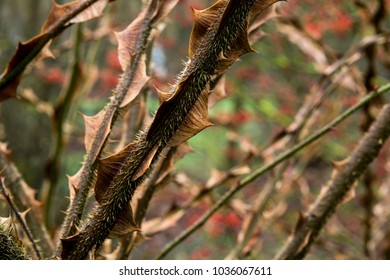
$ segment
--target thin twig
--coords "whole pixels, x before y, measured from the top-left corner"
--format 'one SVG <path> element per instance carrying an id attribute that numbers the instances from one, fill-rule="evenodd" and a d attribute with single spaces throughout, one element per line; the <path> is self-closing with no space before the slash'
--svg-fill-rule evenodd
<path id="1" fill-rule="evenodd" d="M 26 220 L 32 233 L 40 248 L 42 248 L 42 254 L 44 258 L 48 258 L 52 256 L 53 252 L 53 245 L 47 230 L 43 222 L 40 204 L 34 197 L 35 193 L 32 188 L 27 185 L 17 168 L 14 164 L 7 156 L 8 151 L 6 149 L 4 143 L 0 143 L 0 175 L 3 177 L 8 188 L 18 209 L 30 209 L 26 216 Z"/>
<path id="2" fill-rule="evenodd" d="M 321 192 L 314 204 L 310 208 L 299 228 L 276 256 L 276 259 L 302 259 L 306 255 L 310 248 L 317 238 L 321 230 L 330 216 L 334 213 L 336 208 L 348 191 L 352 188 L 353 184 L 364 172 L 368 166 L 377 156 L 390 134 L 390 104 L 385 105 L 377 119 L 352 153 L 347 163 L 336 171 L 335 175 L 329 180 L 327 184 L 323 187 L 325 191 Z"/>
<path id="3" fill-rule="evenodd" d="M 286 135 L 278 140 L 262 151 L 262 156 L 264 157 L 275 152 L 280 147 L 285 148 L 285 143 L 289 141 L 291 136 L 305 125 L 307 119 L 320 105 L 329 94 L 334 91 L 336 85 L 342 82 L 350 68 L 361 59 L 361 52 L 374 45 L 382 45 L 389 41 L 389 39 L 383 35 L 377 35 L 375 36 L 367 36 L 351 48 L 339 59 L 326 67 L 327 69 L 326 73 L 322 76 L 318 86 L 319 88 L 314 94 L 310 94 L 310 99 L 305 102 L 305 105 L 301 107 L 295 118 L 294 122 L 286 129 L 287 133 Z"/>
<path id="4" fill-rule="evenodd" d="M 390 83 L 377 90 L 376 92 L 373 92 L 362 99 L 359 103 L 348 109 L 322 128 L 318 130 L 301 142 L 277 157 L 271 162 L 259 168 L 239 182 L 236 187 L 233 188 L 229 191 L 206 213 L 192 226 L 178 236 L 164 248 L 156 258 L 157 259 L 161 259 L 163 258 L 178 245 L 200 228 L 207 222 L 210 217 L 241 189 L 252 182 L 260 176 L 276 167 L 277 165 L 286 160 L 296 153 L 304 148 L 308 145 L 314 142 L 333 129 L 333 127 L 337 125 L 347 118 L 352 114 L 360 109 L 371 100 L 376 97 L 389 91 L 390 89 Z"/>
<path id="5" fill-rule="evenodd" d="M 65 141 L 64 136 L 64 126 L 71 106 L 75 96 L 77 94 L 81 72 L 79 60 L 80 58 L 80 47 L 82 36 L 82 25 L 78 25 L 74 33 L 74 40 L 75 42 L 73 48 L 74 52 L 71 54 L 72 58 L 72 62 L 69 68 L 70 76 L 68 85 L 60 95 L 59 100 L 55 108 L 55 113 L 52 120 L 52 125 L 54 132 L 53 138 L 55 139 L 52 155 L 47 164 L 46 165 L 46 181 L 44 187 L 48 191 L 47 196 L 43 199 L 45 207 L 44 208 L 44 215 L 46 224 L 50 227 L 51 223 L 50 220 L 50 216 L 53 200 L 56 193 L 60 169 L 60 163 L 63 153 Z"/>
<path id="6" fill-rule="evenodd" d="M 235 247 L 234 247 L 226 258 L 227 259 L 236 259 L 241 257 L 243 251 L 254 231 L 258 222 L 266 208 L 272 196 L 277 189 L 277 185 L 282 177 L 284 172 L 288 166 L 288 162 L 286 161 L 279 167 L 275 175 L 269 178 L 265 186 L 256 199 L 250 214 L 242 224 L 246 224 L 239 233 Z"/>
<path id="7" fill-rule="evenodd" d="M 383 40 L 383 36 L 380 34 L 367 40 L 367 38 L 355 45 L 342 57 L 331 64 L 328 64 L 327 60 L 323 61 L 319 68 L 322 69 L 327 69 L 320 80 L 318 88 L 314 88 L 315 91 L 310 94 L 296 116 L 294 122 L 285 130 L 287 133 L 284 137 L 279 139 L 264 151 L 261 155 L 267 159 L 272 158 L 274 153 L 278 150 L 283 149 L 292 142 L 307 122 L 310 117 L 319 107 L 330 93 L 333 92 L 337 85 L 342 83 L 346 76 L 352 76 L 347 72 L 350 72 L 350 67 L 355 63 L 361 59 L 361 55 L 355 55 L 377 44 L 381 44 Z M 235 247 L 226 258 L 230 259 L 239 257 L 245 245 L 249 239 L 251 233 L 252 233 L 261 213 L 265 208 L 271 194 L 275 192 L 273 186 L 277 183 L 268 181 L 265 187 L 258 197 L 257 204 L 249 217 L 246 218 L 247 223 L 240 233 Z M 324 58 L 326 55 L 326 51 L 322 49 Z M 300 47 L 299 42 L 294 42 Z M 268 179 L 274 181 L 274 178 Z"/>
<path id="8" fill-rule="evenodd" d="M 17 207 L 9 195 L 4 185 L 3 178 L 0 178 L 0 187 L 2 194 L 6 200 L 8 204 L 12 210 L 15 216 L 20 224 L 22 228 L 32 245 L 33 249 L 35 252 L 38 259 L 42 259 L 40 252 L 36 243 L 33 238 L 30 230 L 20 214 Z"/>
<path id="9" fill-rule="evenodd" d="M 269 157 L 273 158 L 273 155 L 276 151 L 286 147 L 287 145 L 291 146 L 292 142 L 295 142 L 297 135 L 305 125 L 313 114 L 333 91 L 339 83 L 341 83 L 350 70 L 349 69 L 353 64 L 360 60 L 360 56 L 354 55 L 373 45 L 370 43 L 365 45 L 363 41 L 350 49 L 347 54 L 330 65 L 326 65 L 331 71 L 323 75 L 318 87 L 314 88 L 315 91 L 311 93 L 296 115 L 294 122 L 288 126 L 286 130 L 288 133 L 282 138 L 266 149 L 261 155 L 270 161 Z M 269 200 L 270 196 L 274 193 L 276 181 L 274 177 L 271 177 L 268 182 L 256 201 L 258 201 L 251 214 L 247 219 L 248 223 L 247 225 L 240 234 L 235 248 L 231 251 L 227 257 L 228 259 L 237 258 L 243 249 L 253 231 L 258 220 L 261 214 L 265 208 Z M 374 41 L 381 43 L 382 39 L 380 33 Z M 277 179 L 281 175 L 278 170 Z M 280 168 L 284 170 L 286 165 Z M 283 145 L 277 144 L 282 142 L 283 140 Z M 330 79 L 332 83 L 328 83 Z"/>
<path id="10" fill-rule="evenodd" d="M 312 123 L 314 114 L 320 107 L 329 95 L 334 92 L 338 84 L 344 77 L 347 67 L 341 68 L 340 64 L 340 72 L 337 77 L 333 77 L 339 69 L 339 67 L 335 68 L 332 73 L 325 76 L 319 83 L 318 87 L 313 88 L 305 102 L 298 111 L 293 122 L 286 128 L 287 134 L 265 150 L 261 155 L 268 161 L 272 160 L 274 158 L 274 154 L 283 148 L 292 147 L 296 142 L 299 137 L 299 133 L 306 127 L 310 119 Z M 226 258 L 231 259 L 239 258 L 242 253 L 242 251 L 252 235 L 256 225 L 269 202 L 271 197 L 275 192 L 277 183 L 282 179 L 283 173 L 289 165 L 286 161 L 282 166 L 279 167 L 275 175 L 269 178 L 264 188 L 255 200 L 255 203 L 250 216 L 246 217 L 246 226 L 239 234 L 236 245 Z M 356 60 L 348 62 L 348 66 L 351 66 Z M 283 141 L 283 145 L 279 145 L 280 141 Z M 329 83 L 330 79 L 332 79 L 333 83 Z"/>

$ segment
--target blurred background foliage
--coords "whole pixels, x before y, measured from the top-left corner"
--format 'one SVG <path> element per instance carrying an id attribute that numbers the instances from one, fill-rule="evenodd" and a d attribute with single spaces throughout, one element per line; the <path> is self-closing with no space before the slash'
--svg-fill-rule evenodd
<path id="1" fill-rule="evenodd" d="M 171 184 L 155 195 L 146 218 L 152 218 L 183 204 L 192 193 L 202 187 L 218 172 L 226 172 L 244 161 L 248 151 L 260 151 L 268 146 L 279 133 L 290 124 L 309 92 L 320 83 L 323 76 L 316 66 L 315 59 L 303 51 L 299 42 L 293 42 L 285 32 L 280 32 L 279 21 L 271 20 L 262 27 L 265 34 L 253 47 L 259 52 L 245 55 L 226 74 L 226 89 L 228 96 L 210 109 L 210 118 L 216 126 L 207 129 L 190 140 L 190 146 L 195 150 L 177 163 L 175 172 L 183 184 Z M 73 54 L 72 49 L 76 32 L 82 32 L 83 39 L 80 49 L 81 78 L 77 96 L 74 100 L 63 132 L 66 140 L 60 166 L 59 189 L 55 203 L 59 210 L 53 214 L 56 228 L 62 223 L 63 212 L 68 204 L 68 184 L 66 175 L 73 175 L 80 167 L 85 152 L 83 144 L 84 126 L 81 114 L 92 115 L 101 110 L 108 100 L 121 72 L 116 53 L 117 44 L 113 32 L 124 29 L 141 11 L 142 2 L 118 0 L 108 6 L 103 17 L 69 29 L 51 44 L 55 59 L 46 59 L 28 67 L 18 91 L 20 98 L 8 100 L 0 105 L 0 140 L 9 144 L 13 160 L 29 185 L 41 192 L 53 147 L 52 120 L 44 112 L 56 103 L 68 80 Z M 332 170 L 332 162 L 346 158 L 362 135 L 361 124 L 362 115 L 358 113 L 348 119 L 323 140 L 301 153 L 286 172 L 291 176 L 291 180 L 284 180 L 278 194 L 273 197 L 253 240 L 247 258 L 272 258 L 294 228 L 299 212 L 312 202 Z M 390 22 L 387 12 L 390 7 L 390 1 L 358 1 L 290 0 L 280 5 L 278 11 L 281 17 L 295 23 L 304 34 L 338 59 L 366 36 L 374 35 L 377 31 L 368 18 L 367 11 L 375 11 L 381 2 L 385 4 L 385 19 L 380 21 L 380 29 L 389 32 Z M 267 178 L 261 178 L 239 194 L 233 202 L 215 214 L 204 227 L 170 254 L 168 258 L 183 259 L 223 259 L 234 246 L 242 224 L 243 215 Z M 149 84 L 148 111 L 151 115 L 159 105 L 152 85 L 162 90 L 168 88 L 182 68 L 182 61 L 187 59 L 188 42 L 193 20 L 190 7 L 201 9 L 210 6 L 214 1 L 181 0 L 167 19 L 167 25 L 155 44 L 153 51 L 154 74 Z M 365 188 L 358 187 L 354 198 L 342 207 L 326 228 L 315 249 L 308 257 L 313 259 L 346 258 L 359 259 L 369 257 L 364 250 L 364 229 L 361 225 L 366 216 L 364 206 Z M 0 0 L 0 65 L 3 69 L 20 41 L 24 41 L 38 33 L 51 7 L 50 0 Z M 154 257 L 160 248 L 186 227 L 190 225 L 226 191 L 226 186 L 213 191 L 185 214 L 174 227 L 147 240 L 134 250 L 132 258 L 148 259 Z M 333 94 L 322 105 L 318 121 L 312 128 L 319 128 L 363 96 L 359 93 L 338 86 Z M 375 74 L 370 82 L 378 87 L 390 79 L 390 68 L 380 61 L 375 61 Z M 375 175 L 389 178 L 389 161 L 375 162 Z M 371 62 L 363 55 L 355 68 L 363 76 Z M 38 108 L 25 97 L 32 92 L 41 102 L 42 107 Z M 261 164 L 263 158 L 254 156 L 247 162 L 251 167 Z"/>

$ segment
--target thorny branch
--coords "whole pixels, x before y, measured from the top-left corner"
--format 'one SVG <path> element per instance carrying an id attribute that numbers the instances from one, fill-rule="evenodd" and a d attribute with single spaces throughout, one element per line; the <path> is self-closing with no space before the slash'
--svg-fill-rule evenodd
<path id="1" fill-rule="evenodd" d="M 134 82 L 137 69 L 140 67 L 142 57 L 147 45 L 151 30 L 151 20 L 157 6 L 157 0 L 152 0 L 144 19 L 141 29 L 138 34 L 136 55 L 129 62 L 108 105 L 107 104 L 103 112 L 104 116 L 100 123 L 85 162 L 81 170 L 78 180 L 79 183 L 75 186 L 77 190 L 76 198 L 72 201 L 68 209 L 66 218 L 61 230 L 61 238 L 64 238 L 75 232 L 75 229 L 79 224 L 94 175 L 96 167 L 96 160 L 100 154 L 109 135 L 109 132 L 118 117 L 118 112 L 127 93 Z M 58 243 L 57 254 L 58 254 L 62 244 Z"/>

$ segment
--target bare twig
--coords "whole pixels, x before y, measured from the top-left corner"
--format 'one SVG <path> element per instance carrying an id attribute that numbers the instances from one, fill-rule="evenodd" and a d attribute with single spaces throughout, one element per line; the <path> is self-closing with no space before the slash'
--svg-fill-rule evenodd
<path id="1" fill-rule="evenodd" d="M 80 47 L 82 36 L 82 32 L 81 25 L 78 25 L 74 33 L 74 40 L 75 42 L 73 48 L 74 51 L 71 55 L 71 64 L 69 68 L 70 76 L 68 84 L 60 95 L 56 106 L 55 107 L 54 115 L 52 121 L 54 144 L 52 154 L 46 165 L 46 178 L 43 193 L 47 192 L 47 195 L 43 197 L 44 205 L 44 215 L 46 224 L 51 226 L 50 215 L 52 208 L 53 199 L 56 194 L 58 180 L 59 176 L 61 159 L 63 154 L 64 145 L 66 140 L 64 137 L 64 126 L 67 119 L 68 112 L 77 93 L 80 80 L 81 71 L 80 64 Z"/>
<path id="2" fill-rule="evenodd" d="M 16 167 L 7 157 L 7 152 L 4 143 L 0 143 L 0 174 L 4 179 L 7 186 L 11 194 L 18 209 L 30 209 L 26 216 L 26 219 L 34 238 L 42 249 L 42 254 L 44 258 L 48 258 L 52 256 L 53 252 L 53 245 L 47 230 L 43 222 L 42 213 L 40 204 L 41 203 L 34 198 L 35 192 L 27 184 L 24 180 Z"/>
<path id="3" fill-rule="evenodd" d="M 237 240 L 235 247 L 234 247 L 226 258 L 227 259 L 237 259 L 241 258 L 244 249 L 251 237 L 254 231 L 272 196 L 277 189 L 277 185 L 282 177 L 284 172 L 288 166 L 288 162 L 286 161 L 278 168 L 275 175 L 269 178 L 269 179 L 260 193 L 255 199 L 250 215 L 246 217 L 243 223 L 244 225 L 239 234 Z"/>
<path id="4" fill-rule="evenodd" d="M 6 189 L 4 185 L 3 178 L 0 178 L 0 187 L 2 194 L 6 200 L 8 204 L 12 210 L 14 214 L 22 228 L 32 245 L 34 251 L 38 259 L 42 259 L 40 251 L 38 248 L 38 246 L 34 240 L 31 232 L 21 215 L 17 207 L 11 198 Z"/>
<path id="5" fill-rule="evenodd" d="M 364 172 L 368 166 L 377 156 L 382 147 L 385 143 L 390 134 L 390 105 L 386 105 L 382 110 L 376 121 L 375 121 L 349 158 L 348 162 L 338 170 L 336 170 L 336 174 L 329 180 L 324 189 L 318 197 L 316 201 L 310 208 L 304 218 L 303 222 L 289 241 L 285 245 L 282 249 L 276 256 L 277 259 L 300 259 L 304 257 L 318 236 L 321 230 L 330 216 L 334 213 L 336 208 L 353 184 Z"/>
<path id="6" fill-rule="evenodd" d="M 305 100 L 304 104 L 300 108 L 295 116 L 294 121 L 285 129 L 287 133 L 262 152 L 260 155 L 264 157 L 265 162 L 270 162 L 280 150 L 291 147 L 296 143 L 297 139 L 305 136 L 300 134 L 303 129 L 308 130 L 307 123 L 312 123 L 314 118 L 318 117 L 315 113 L 335 89 L 340 82 L 344 79 L 351 66 L 358 60 L 352 57 L 351 59 L 345 60 L 345 64 L 338 64 L 339 61 L 335 62 L 338 66 L 320 80 L 318 86 L 313 87 Z M 255 225 L 257 224 L 271 197 L 275 192 L 276 186 L 282 178 L 282 175 L 288 166 L 285 162 L 277 171 L 275 175 L 269 178 L 264 188 L 256 199 L 250 215 L 246 217 L 243 224 L 245 225 L 239 234 L 235 248 L 229 254 L 226 259 L 239 258 L 246 244 L 249 240 L 251 235 L 255 229 Z M 333 81 L 331 84 L 329 80 Z"/>
<path id="7" fill-rule="evenodd" d="M 286 130 L 286 134 L 268 147 L 262 151 L 261 157 L 268 158 L 270 154 L 274 154 L 279 149 L 283 149 L 295 134 L 298 131 L 304 126 L 309 117 L 314 112 L 335 89 L 338 84 L 342 84 L 342 82 L 349 74 L 350 68 L 361 59 L 363 51 L 372 46 L 385 44 L 389 39 L 382 35 L 378 35 L 374 36 L 370 36 L 366 37 L 352 47 L 339 59 L 325 67 L 324 73 L 318 85 L 308 96 L 304 104 L 296 115 L 294 122 L 290 124 Z"/>

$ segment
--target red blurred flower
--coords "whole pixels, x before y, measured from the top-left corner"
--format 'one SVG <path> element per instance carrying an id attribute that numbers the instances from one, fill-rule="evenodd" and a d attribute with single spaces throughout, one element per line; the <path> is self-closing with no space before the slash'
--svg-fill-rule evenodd
<path id="1" fill-rule="evenodd" d="M 240 110 L 236 112 L 235 113 L 233 117 L 233 122 L 236 124 L 240 124 L 248 122 L 252 117 L 250 113 L 250 112 L 244 110 Z"/>
<path id="2" fill-rule="evenodd" d="M 183 220 L 185 227 L 188 227 L 195 223 L 208 208 L 209 207 L 207 204 L 203 203 L 197 206 L 197 207 L 188 211 L 187 211 L 186 215 Z"/>
<path id="3" fill-rule="evenodd" d="M 232 229 L 234 230 L 240 227 L 241 221 L 240 217 L 235 213 L 234 212 L 230 212 L 227 214 L 221 214 L 217 213 L 213 215 L 210 219 L 210 223 L 207 229 L 207 230 L 211 235 L 215 236 L 219 236 L 224 233 L 225 229 Z"/>
<path id="4" fill-rule="evenodd" d="M 224 224 L 228 227 L 233 228 L 235 229 L 239 227 L 241 223 L 241 219 L 235 212 L 231 212 L 227 214 L 224 219 Z"/>
<path id="5" fill-rule="evenodd" d="M 336 15 L 336 19 L 334 20 L 332 26 L 331 24 L 331 29 L 335 31 L 336 32 L 343 33 L 349 31 L 353 24 L 353 20 L 350 17 L 350 16 L 344 13 L 340 12 L 340 13 Z"/>
<path id="6" fill-rule="evenodd" d="M 316 38 L 320 38 L 322 35 L 325 28 L 323 28 L 324 24 L 323 23 L 315 22 L 310 22 L 305 25 L 307 31 L 312 37 Z"/>
<path id="7" fill-rule="evenodd" d="M 169 49 L 174 48 L 177 44 L 176 40 L 175 40 L 172 38 L 159 37 L 158 39 L 158 43 L 165 49 Z"/>
<path id="8" fill-rule="evenodd" d="M 58 85 L 63 85 L 65 82 L 65 75 L 63 71 L 59 68 L 55 67 L 53 67 L 43 75 L 43 79 L 45 83 L 49 84 Z"/>
<path id="9" fill-rule="evenodd" d="M 102 70 L 99 75 L 102 87 L 104 88 L 102 89 L 109 89 L 114 88 L 117 84 L 119 79 L 117 74 L 115 74 L 110 70 Z"/>
<path id="10" fill-rule="evenodd" d="M 106 59 L 107 65 L 111 68 L 116 70 L 120 70 L 121 72 L 121 66 L 119 62 L 117 50 L 109 50 L 106 55 Z"/>
<path id="11" fill-rule="evenodd" d="M 255 70 L 256 69 L 245 68 L 241 68 L 236 71 L 236 76 L 241 79 L 251 81 L 256 81 L 258 80 L 260 76 L 259 71 Z"/>
<path id="12" fill-rule="evenodd" d="M 325 4 L 317 3 L 313 3 L 311 9 L 316 13 L 309 14 L 305 14 L 303 18 L 303 25 L 305 29 L 312 37 L 317 38 L 321 38 L 325 31 L 336 33 L 343 33 L 348 32 L 353 25 L 353 21 L 350 15 L 341 9 L 338 9 L 331 7 L 327 9 L 322 9 L 318 7 Z"/>
<path id="13" fill-rule="evenodd" d="M 210 259 L 212 256 L 211 246 L 205 246 L 200 248 L 199 248 L 193 251 L 190 256 L 190 259 L 195 260 Z"/>

